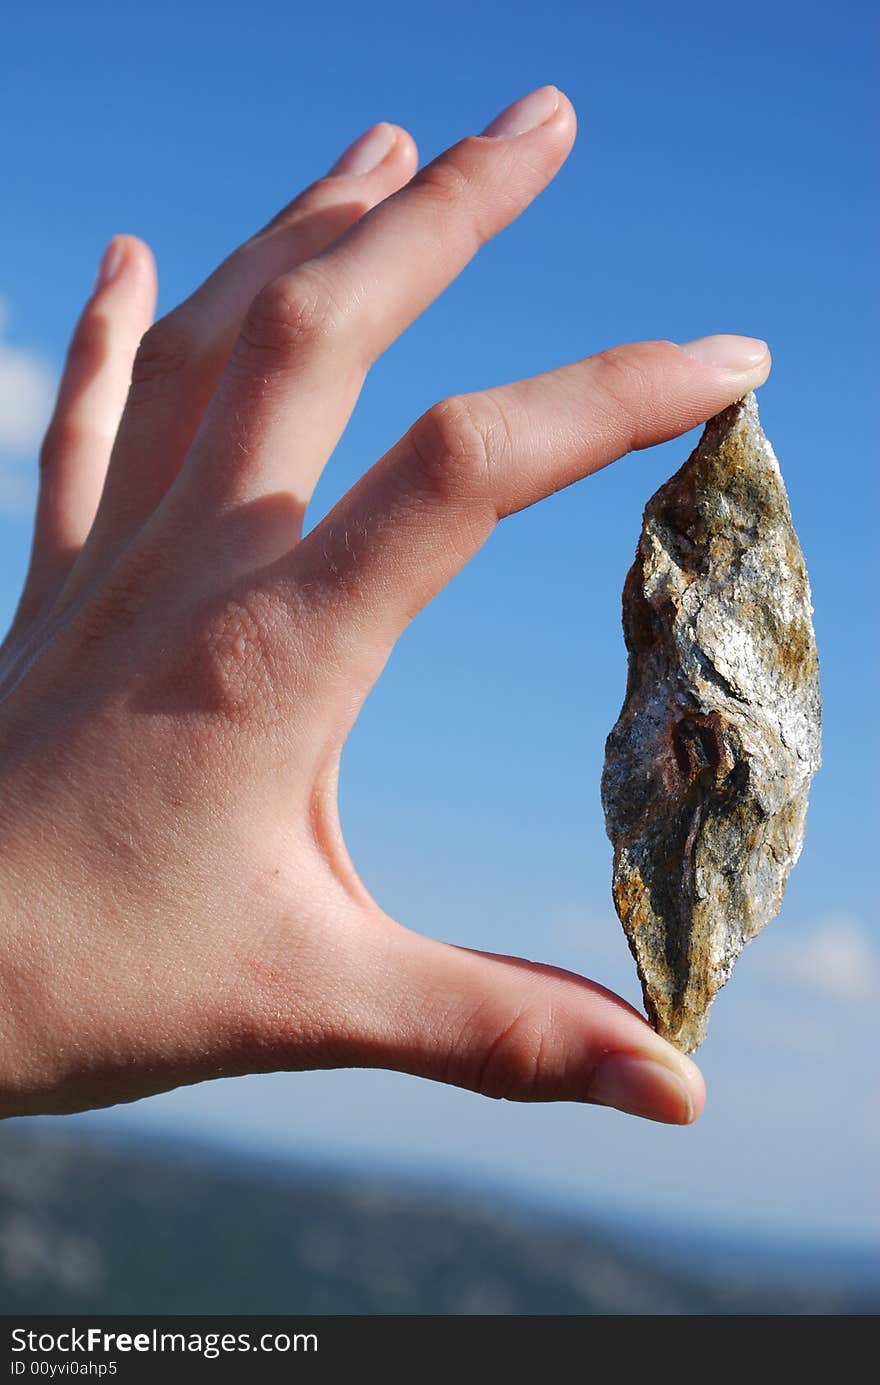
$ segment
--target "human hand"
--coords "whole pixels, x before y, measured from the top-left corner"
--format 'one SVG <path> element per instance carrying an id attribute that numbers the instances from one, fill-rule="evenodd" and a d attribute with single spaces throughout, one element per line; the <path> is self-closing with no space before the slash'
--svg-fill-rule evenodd
<path id="1" fill-rule="evenodd" d="M 683 348 L 664 341 L 619 347 L 533 379 L 435 405 L 303 540 L 297 536 L 313 486 L 350 416 L 370 364 L 555 174 L 574 141 L 575 115 L 565 96 L 544 87 L 416 174 L 413 140 L 397 126 L 374 126 L 336 166 L 226 261 L 188 301 L 150 328 L 156 285 L 151 252 L 134 237 L 116 237 L 76 331 L 43 456 L 32 562 L 19 609 L 0 656 L 0 736 L 3 912 L 0 921 L 0 1114 L 65 1111 L 109 1104 L 210 1077 L 272 1070 L 364 1065 L 400 1069 L 509 1099 L 595 1101 L 673 1124 L 692 1120 L 704 1103 L 700 1072 L 617 996 L 568 972 L 428 940 L 388 917 L 361 884 L 344 846 L 335 802 L 339 759 L 348 731 L 400 632 L 489 536 L 497 521 L 624 455 L 687 431 L 765 380 L 767 348 L 747 338 L 710 338 Z"/>

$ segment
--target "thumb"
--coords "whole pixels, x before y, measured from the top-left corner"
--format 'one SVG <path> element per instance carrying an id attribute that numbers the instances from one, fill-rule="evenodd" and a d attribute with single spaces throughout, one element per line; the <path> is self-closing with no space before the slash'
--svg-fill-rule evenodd
<path id="1" fill-rule="evenodd" d="M 564 970 L 516 958 L 473 951 L 429 939 L 395 925 L 385 960 L 386 981 L 373 996 L 381 1006 L 382 1022 L 361 1061 L 465 1087 L 491 1097 L 522 1101 L 570 1100 L 609 1106 L 667 1124 L 688 1124 L 700 1114 L 706 1097 L 702 1076 L 694 1063 L 658 1036 L 630 1005 L 603 987 Z"/>

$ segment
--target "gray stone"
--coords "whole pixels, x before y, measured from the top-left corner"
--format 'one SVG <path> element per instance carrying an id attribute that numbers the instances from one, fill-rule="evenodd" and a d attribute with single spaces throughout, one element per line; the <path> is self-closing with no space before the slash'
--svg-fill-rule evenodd
<path id="1" fill-rule="evenodd" d="M 623 596 L 623 623 L 629 663 L 625 704 L 607 742 L 602 791 L 607 830 L 614 847 L 613 896 L 641 977 L 647 1014 L 658 1032 L 687 1053 L 705 1038 L 708 1009 L 742 949 L 779 911 L 788 874 L 802 851 L 810 780 L 820 764 L 821 705 L 809 583 L 777 460 L 761 428 L 755 396 L 751 394 L 708 422 L 697 449 L 648 502 L 634 565 L 627 576 Z"/>

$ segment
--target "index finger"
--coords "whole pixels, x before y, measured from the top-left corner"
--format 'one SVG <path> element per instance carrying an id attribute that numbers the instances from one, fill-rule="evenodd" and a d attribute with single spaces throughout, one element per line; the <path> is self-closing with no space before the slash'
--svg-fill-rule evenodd
<path id="1" fill-rule="evenodd" d="M 369 217 L 311 263 L 312 271 L 323 276 L 350 315 L 358 347 L 369 366 L 463 269 L 480 247 L 518 216 L 555 175 L 570 150 L 577 127 L 572 105 L 556 87 L 546 86 L 531 93 L 497 116 L 481 135 L 464 139 L 423 169 L 403 191 L 391 197 Z"/>
<path id="2" fill-rule="evenodd" d="M 572 104 L 554 87 L 544 87 L 526 97 L 496 118 L 482 135 L 462 140 L 417 174 L 407 187 L 373 210 L 326 251 L 264 288 L 251 305 L 221 386 L 210 407 L 188 463 L 186 481 L 202 512 L 209 496 L 216 502 L 250 499 L 282 485 L 304 504 L 347 422 L 368 369 L 375 359 L 452 281 L 484 243 L 520 214 L 557 172 L 573 143 L 576 123 Z"/>
<path id="3" fill-rule="evenodd" d="M 410 621 L 478 550 L 500 519 L 530 505 L 627 454 L 674 438 L 722 410 L 766 380 L 771 362 L 766 342 L 738 336 L 714 336 L 679 346 L 667 341 L 629 343 L 533 378 L 441 402 L 423 416 L 393 448 L 368 471 L 277 570 L 279 582 L 300 582 L 321 614 L 325 653 L 334 638 L 345 653 L 358 650 L 357 675 L 364 690 L 374 681 L 393 644 Z M 345 694 L 350 697 L 356 676 L 349 671 Z"/>

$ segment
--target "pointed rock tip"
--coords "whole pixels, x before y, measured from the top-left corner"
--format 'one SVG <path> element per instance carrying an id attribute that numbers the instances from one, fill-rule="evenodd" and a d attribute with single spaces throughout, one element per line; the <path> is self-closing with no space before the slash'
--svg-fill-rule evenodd
<path id="1" fill-rule="evenodd" d="M 757 400 L 754 390 L 750 392 L 708 420 L 700 443 L 713 447 L 737 429 L 744 425 L 747 430 L 763 437 Z"/>

